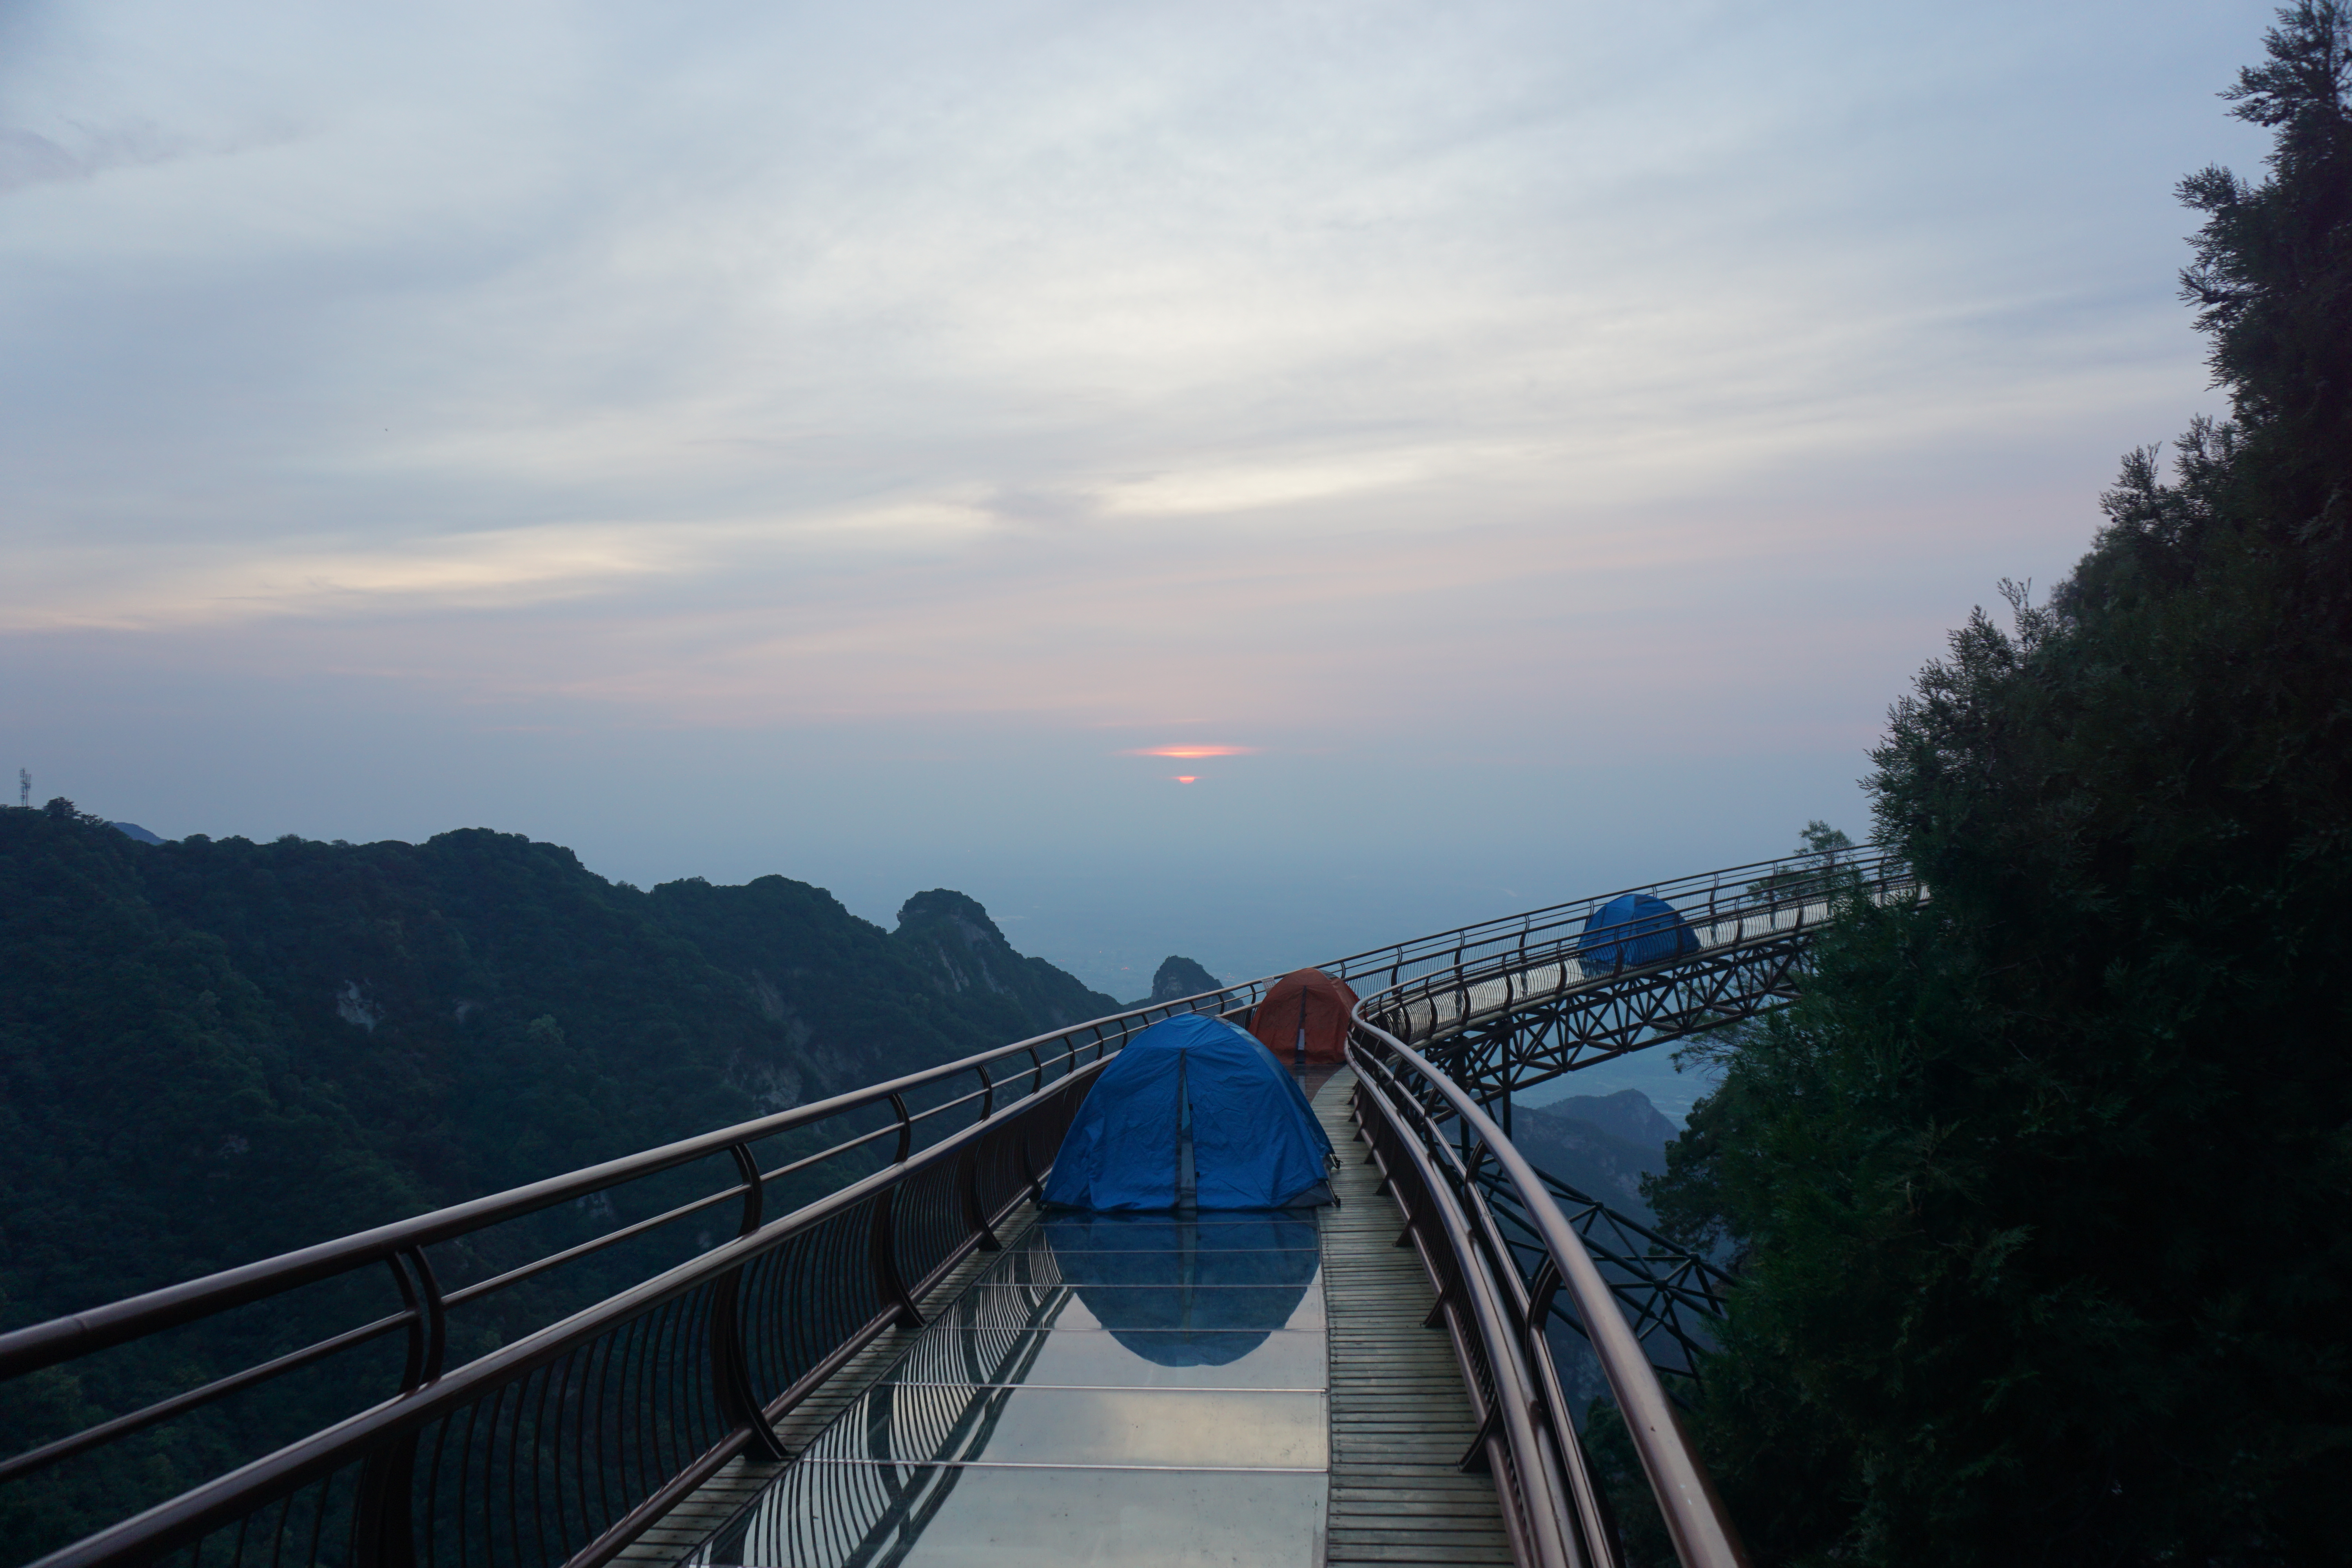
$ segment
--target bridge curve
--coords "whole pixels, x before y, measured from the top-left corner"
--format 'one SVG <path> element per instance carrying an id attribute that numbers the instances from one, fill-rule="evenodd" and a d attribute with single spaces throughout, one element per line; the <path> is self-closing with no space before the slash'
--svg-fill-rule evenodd
<path id="1" fill-rule="evenodd" d="M 1758 1016 L 1793 999 L 1804 952 L 1842 902 L 1858 898 L 1879 903 L 1918 895 L 1907 866 L 1887 855 L 1832 851 L 1622 889 L 1521 916 L 1513 929 L 1491 930 L 1366 997 L 1359 1016 L 1426 1054 L 1456 1083 L 1484 1100 L 1496 1100 L 1608 1059 Z M 1627 943 L 1594 923 L 1612 902 L 1630 895 L 1648 896 L 1675 910 L 1690 948 L 1645 964 L 1623 962 Z"/>
<path id="2" fill-rule="evenodd" d="M 0 1336 L 0 1383 L 45 1373 L 200 1322 L 340 1291 L 327 1331 L 307 1343 L 0 1458 L 0 1485 L 131 1464 L 145 1434 L 277 1380 L 333 1373 L 374 1395 L 310 1433 L 267 1435 L 207 1481 L 123 1508 L 124 1516 L 39 1558 L 40 1568 L 102 1568 L 176 1559 L 194 1564 L 600 1568 L 727 1472 L 786 1461 L 811 1415 L 1026 1222 L 1076 1103 L 1124 1041 L 1162 1017 L 1193 1011 L 1246 1017 L 1276 976 L 1076 1026 L 890 1082 Z M 1519 1563 L 1615 1563 L 1617 1549 L 1574 1429 L 1560 1352 L 1570 1335 L 1591 1346 L 1686 1565 L 1740 1563 L 1737 1539 L 1674 1420 L 1668 1384 L 1689 1373 L 1726 1282 L 1708 1264 L 1529 1166 L 1507 1137 L 1511 1095 L 1564 1072 L 1763 1012 L 1793 995 L 1805 949 L 1842 900 L 1916 896 L 1903 868 L 1879 857 L 1814 855 L 1633 889 L 1680 910 L 1695 942 L 1656 964 L 1601 963 L 1589 927 L 1612 895 L 1555 905 L 1347 956 L 1322 966 L 1365 991 L 1349 1047 L 1350 1113 L 1428 1276 L 1481 1420 L 1471 1460 L 1492 1470 Z M 583 1258 L 654 1258 L 637 1284 L 583 1306 L 551 1288 Z M 604 1230 L 514 1262 L 515 1226 L 555 1210 L 605 1215 Z M 707 1226 L 732 1218 L 734 1237 L 711 1245 Z"/>

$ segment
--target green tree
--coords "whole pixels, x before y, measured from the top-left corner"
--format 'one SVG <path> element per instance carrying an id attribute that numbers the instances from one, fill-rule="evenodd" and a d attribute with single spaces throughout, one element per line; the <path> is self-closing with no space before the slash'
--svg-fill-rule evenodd
<path id="1" fill-rule="evenodd" d="M 1820 819 L 1810 820 L 1800 835 L 1801 852 L 1825 856 L 1853 847 L 1853 840 L 1843 831 Z"/>
<path id="2" fill-rule="evenodd" d="M 2352 1300 L 2352 574 L 2346 547 L 2352 354 L 2352 170 L 2347 7 L 2315 0 L 2286 10 L 2229 98 L 2278 137 L 2260 185 L 2210 169 L 2184 183 L 2183 197 L 2207 215 L 2185 282 L 2233 404 L 2230 421 L 2194 424 L 2168 480 L 2150 449 L 2127 458 L 2094 549 L 2042 605 L 2007 583 L 2008 626 L 1979 611 L 1894 710 L 1870 779 L 1878 840 L 1909 857 L 1930 897 L 1912 905 L 1845 910 L 1799 1003 L 1730 1051 L 1721 1089 L 1699 1108 L 1652 1201 L 1671 1229 L 1736 1245 L 1743 1277 L 1694 1426 L 1768 1560 L 1913 1563 L 2340 1563 L 2352 1553 L 2333 1513 L 2352 1464 L 2352 1360 L 2341 1325 Z"/>

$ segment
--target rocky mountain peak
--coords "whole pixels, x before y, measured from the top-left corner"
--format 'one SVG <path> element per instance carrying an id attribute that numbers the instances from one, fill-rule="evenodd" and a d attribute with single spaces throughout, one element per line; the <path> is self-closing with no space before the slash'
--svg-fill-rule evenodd
<path id="1" fill-rule="evenodd" d="M 1149 1002 L 1163 1003 L 1219 989 L 1223 984 L 1194 959 L 1179 955 L 1171 955 L 1163 961 L 1155 973 Z"/>
<path id="2" fill-rule="evenodd" d="M 955 890 L 940 889 L 918 893 L 905 901 L 898 914 L 898 929 L 903 933 L 912 927 L 948 927 L 954 930 L 967 947 L 977 946 L 984 941 L 996 945 L 1010 946 L 980 901 Z"/>

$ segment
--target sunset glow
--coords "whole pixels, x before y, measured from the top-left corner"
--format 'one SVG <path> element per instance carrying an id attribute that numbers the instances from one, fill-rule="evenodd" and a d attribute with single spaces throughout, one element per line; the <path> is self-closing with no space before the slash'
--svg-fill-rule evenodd
<path id="1" fill-rule="evenodd" d="M 1895 700 L 2003 577 L 2051 583 L 2090 544 L 2116 458 L 2224 406 L 2177 293 L 2184 171 L 2259 167 L 2269 133 L 2213 107 L 2271 6 L 2078 5 L 1906 5 L 1040 6 L 897 0 L 880 6 L 569 6 L 379 8 L 129 5 L 0 9 L 0 778 L 163 835 L 417 842 L 465 823 L 562 844 L 607 878 L 803 880 L 887 930 L 911 890 L 947 887 L 1025 914 L 1015 943 L 1122 997 L 1171 952 L 1251 975 L 1578 893 L 1770 853 L 1811 818 L 1864 828 L 1858 777 Z M 1129 762 L 1218 766 L 1223 787 L 1183 808 L 1153 795 Z M 1154 726 L 1267 743 L 1150 741 Z"/>
<path id="2" fill-rule="evenodd" d="M 1126 755 L 1181 759 L 1194 759 L 1252 754 L 1257 748 L 1231 745 L 1170 745 L 1159 747 L 1130 750 L 1122 753 Z"/>

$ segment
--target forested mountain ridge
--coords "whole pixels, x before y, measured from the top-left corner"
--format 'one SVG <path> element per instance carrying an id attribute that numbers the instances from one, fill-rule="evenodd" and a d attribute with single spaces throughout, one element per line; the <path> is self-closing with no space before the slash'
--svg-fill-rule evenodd
<path id="1" fill-rule="evenodd" d="M 447 833 L 421 845 L 191 839 L 145 846 L 69 809 L 0 813 L 0 1320 L 19 1324 L 758 1115 L 1118 1009 L 1052 965 L 1014 953 L 975 901 L 940 890 L 910 900 L 895 933 L 854 917 L 823 890 L 776 876 L 730 888 L 690 879 L 642 891 L 596 877 L 562 847 L 479 829 Z"/>
<path id="2" fill-rule="evenodd" d="M 929 965 L 932 979 L 980 1011 L 994 1005 L 1008 1018 L 1026 1022 L 1024 1033 L 1077 1023 L 1121 1007 L 1044 960 L 1017 953 L 976 900 L 945 889 L 916 894 L 900 908 L 892 940 L 907 951 L 918 965 Z"/>

